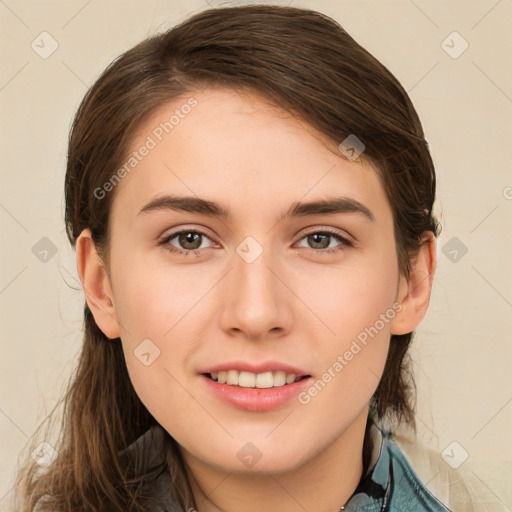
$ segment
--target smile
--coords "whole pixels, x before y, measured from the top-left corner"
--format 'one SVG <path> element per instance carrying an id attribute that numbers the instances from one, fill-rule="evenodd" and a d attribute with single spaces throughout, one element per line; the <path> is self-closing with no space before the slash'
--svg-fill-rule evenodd
<path id="1" fill-rule="evenodd" d="M 294 403 L 293 399 L 306 389 L 313 379 L 311 375 L 299 375 L 282 371 L 255 373 L 246 371 L 230 370 L 221 371 L 201 374 L 200 376 L 205 387 L 205 392 L 219 399 L 225 404 L 236 409 L 262 413 L 278 409 L 288 404 Z"/>
<path id="2" fill-rule="evenodd" d="M 226 384 L 232 386 L 237 386 L 247 388 L 251 388 L 266 389 L 276 387 L 280 387 L 288 385 L 298 381 L 309 376 L 299 376 L 293 373 L 287 373 L 283 371 L 268 371 L 261 373 L 254 373 L 247 371 L 239 371 L 235 369 L 231 369 L 226 371 L 213 372 L 206 375 L 212 380 L 221 384 Z"/>

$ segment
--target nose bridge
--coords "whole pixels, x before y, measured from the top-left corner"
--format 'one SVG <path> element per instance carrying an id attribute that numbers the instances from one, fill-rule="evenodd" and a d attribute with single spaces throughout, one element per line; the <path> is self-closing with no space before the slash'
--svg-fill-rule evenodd
<path id="1" fill-rule="evenodd" d="M 274 276 L 275 269 L 278 265 L 274 258 L 272 248 L 268 246 L 264 247 L 255 237 L 248 236 L 237 246 L 233 255 L 233 269 L 227 284 L 227 300 L 224 304 L 223 318 L 224 328 L 241 330 L 251 337 L 257 337 L 277 327 L 284 327 L 286 322 L 283 314 L 286 308 L 282 282 Z M 270 237 L 266 239 L 269 245 Z"/>

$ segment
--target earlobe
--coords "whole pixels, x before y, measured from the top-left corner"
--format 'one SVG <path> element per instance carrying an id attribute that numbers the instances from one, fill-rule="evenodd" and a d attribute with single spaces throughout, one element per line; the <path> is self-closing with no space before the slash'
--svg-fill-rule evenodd
<path id="1" fill-rule="evenodd" d="M 108 275 L 105 267 L 98 254 L 89 229 L 84 229 L 77 239 L 76 246 L 77 267 L 87 303 L 93 315 L 97 325 L 108 338 L 113 339 L 120 337 L 120 331 L 115 309 L 114 299 Z"/>
<path id="2" fill-rule="evenodd" d="M 434 275 L 437 264 L 436 247 L 436 238 L 432 232 L 426 231 L 423 235 L 420 249 L 418 254 L 411 263 L 411 269 L 410 276 L 408 280 L 404 276 L 400 276 L 400 281 L 397 300 L 402 306 L 391 322 L 391 333 L 398 335 L 409 333 L 416 329 L 425 316 L 428 308 Z"/>

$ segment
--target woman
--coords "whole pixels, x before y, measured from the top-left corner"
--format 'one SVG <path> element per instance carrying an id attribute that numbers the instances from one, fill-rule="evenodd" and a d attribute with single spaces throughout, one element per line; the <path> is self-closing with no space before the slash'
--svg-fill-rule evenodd
<path id="1" fill-rule="evenodd" d="M 67 234 L 76 251 L 78 268 L 85 295 L 83 353 L 65 401 L 64 425 L 55 458 L 43 470 L 36 460 L 20 478 L 21 510 L 96 511 L 252 511 L 271 510 L 327 512 L 341 510 L 479 510 L 462 483 L 442 500 L 430 491 L 411 466 L 415 448 L 395 433 L 402 426 L 414 427 L 414 386 L 406 355 L 414 332 L 427 311 L 436 263 L 435 171 L 420 122 L 409 97 L 393 75 L 330 18 L 308 9 L 249 6 L 203 11 L 165 33 L 143 41 L 112 63 L 87 93 L 77 113 L 71 133 L 65 186 Z"/>

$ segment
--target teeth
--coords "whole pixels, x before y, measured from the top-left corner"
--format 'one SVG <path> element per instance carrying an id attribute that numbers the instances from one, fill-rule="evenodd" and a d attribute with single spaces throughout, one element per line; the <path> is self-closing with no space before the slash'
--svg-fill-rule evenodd
<path id="1" fill-rule="evenodd" d="M 257 374 L 245 371 L 240 371 L 233 369 L 226 371 L 212 372 L 210 375 L 213 380 L 223 384 L 251 388 L 263 388 L 279 387 L 292 383 L 301 379 L 295 374 L 287 374 L 283 371 L 267 372 Z"/>
<path id="2" fill-rule="evenodd" d="M 226 383 L 229 385 L 238 385 L 239 383 L 239 378 L 238 371 L 234 370 L 229 370 L 227 373 L 227 379 Z"/>
<path id="3" fill-rule="evenodd" d="M 235 370 L 230 370 L 230 372 L 235 372 L 236 374 L 240 373 L 237 376 L 236 382 L 233 382 L 233 385 L 238 385 L 242 387 L 255 387 L 256 383 L 256 374 L 245 371 L 239 372 Z"/>
<path id="4" fill-rule="evenodd" d="M 270 388 L 274 386 L 274 381 L 273 374 L 271 371 L 267 371 L 269 372 L 261 373 L 256 375 L 255 383 L 257 388 Z"/>
<path id="5" fill-rule="evenodd" d="M 285 385 L 286 381 L 286 373 L 283 371 L 278 371 L 273 373 L 273 385 L 276 387 Z"/>

